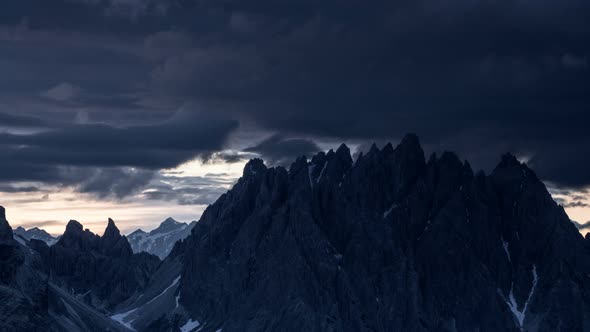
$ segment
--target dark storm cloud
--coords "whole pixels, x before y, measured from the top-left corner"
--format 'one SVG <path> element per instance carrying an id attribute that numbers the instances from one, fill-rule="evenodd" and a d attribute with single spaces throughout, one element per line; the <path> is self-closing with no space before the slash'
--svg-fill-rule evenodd
<path id="1" fill-rule="evenodd" d="M 251 153 L 247 153 L 234 151 L 219 151 L 221 152 L 216 152 L 209 155 L 203 156 L 203 161 L 206 163 L 229 163 L 229 164 L 241 162 L 246 161 L 250 159 L 255 157 L 255 155 Z"/>
<path id="2" fill-rule="evenodd" d="M 210 174 L 204 177 L 190 177 L 164 176 L 158 177 L 157 184 L 146 187 L 142 195 L 149 200 L 154 200 L 173 201 L 181 205 L 203 205 L 212 204 L 222 194 L 227 191 L 229 186 L 233 185 L 235 179 L 228 179 L 226 174 Z"/>
<path id="3" fill-rule="evenodd" d="M 28 135 L 0 134 L 0 152 L 9 161 L 4 165 L 8 166 L 12 163 L 20 163 L 30 165 L 108 166 L 127 166 L 151 169 L 170 168 L 197 156 L 221 149 L 227 137 L 238 126 L 235 121 L 210 114 L 194 112 L 179 112 L 174 118 L 160 124 L 137 126 L 118 128 L 107 125 L 76 125 Z"/>
<path id="4" fill-rule="evenodd" d="M 0 184 L 0 192 L 7 193 L 20 193 L 35 192 L 40 191 L 40 188 L 33 186 L 17 186 L 6 184 Z"/>
<path id="5" fill-rule="evenodd" d="M 542 178 L 558 186 L 579 187 L 590 185 L 589 161 L 590 78 L 590 3 L 582 0 L 560 1 L 456 1 L 450 4 L 432 0 L 404 1 L 279 1 L 165 1 L 142 0 L 130 1 L 59 0 L 55 1 L 23 0 L 6 3 L 0 16 L 0 24 L 13 28 L 4 33 L 0 69 L 15 79 L 0 78 L 1 93 L 25 98 L 28 92 L 37 96 L 67 81 L 85 93 L 71 97 L 76 105 L 61 105 L 60 99 L 72 96 L 67 89 L 52 92 L 64 120 L 88 106 L 91 120 L 99 119 L 108 125 L 75 126 L 29 137 L 23 149 L 8 148 L 11 155 L 25 161 L 32 177 L 41 178 L 54 174 L 33 163 L 43 160 L 46 165 L 56 165 L 60 159 L 74 165 L 109 166 L 134 166 L 152 169 L 167 167 L 196 154 L 219 152 L 220 144 L 193 145 L 201 126 L 190 133 L 178 129 L 177 140 L 162 134 L 157 127 L 114 129 L 116 123 L 138 124 L 147 117 L 164 119 L 167 106 L 194 100 L 205 105 L 223 105 L 221 113 L 228 118 L 254 122 L 265 131 L 282 133 L 246 150 L 260 154 L 272 162 L 283 162 L 301 154 L 310 154 L 320 149 L 310 138 L 353 139 L 363 142 L 397 140 L 407 132 L 416 132 L 429 150 L 455 149 L 475 167 L 491 169 L 505 150 L 526 158 Z M 48 119 L 47 111 L 30 111 L 41 119 Z M 19 139 L 5 134 L 0 142 L 15 142 Z M 121 139 L 124 133 L 130 133 L 131 141 Z M 18 173 L 18 164 L 7 171 Z M 92 151 L 82 147 L 96 144 Z"/>
<path id="6" fill-rule="evenodd" d="M 310 157 L 321 150 L 313 141 L 305 139 L 299 139 L 287 138 L 279 134 L 276 134 L 266 139 L 254 146 L 245 149 L 245 151 L 250 152 L 258 153 L 271 164 L 286 164 L 293 161 L 292 157 L 304 155 Z"/>
<path id="7" fill-rule="evenodd" d="M 574 201 L 566 204 L 564 207 L 572 208 L 575 207 L 586 207 L 590 206 L 590 204 L 584 203 L 586 202 L 578 201 Z"/>
<path id="8" fill-rule="evenodd" d="M 46 221 L 22 223 L 20 226 L 26 229 L 28 229 L 36 227 L 40 228 L 49 226 L 53 226 L 57 224 L 60 224 L 64 221 L 52 220 L 46 220 Z"/>
<path id="9" fill-rule="evenodd" d="M 43 127 L 47 125 L 46 121 L 36 118 L 27 116 L 15 115 L 4 113 L 0 113 L 0 127 L 17 127 L 15 128 L 24 127 Z"/>
<path id="10" fill-rule="evenodd" d="M 212 114 L 190 111 L 181 111 L 169 120 L 158 124 L 123 127 L 96 124 L 59 127 L 33 134 L 0 134 L 0 155 L 4 156 L 0 166 L 0 182 L 31 181 L 63 186 L 72 186 L 81 192 L 94 194 L 101 198 L 109 197 L 120 199 L 138 192 L 147 185 L 154 176 L 154 172 L 163 168 L 171 168 L 191 159 L 202 155 L 207 156 L 222 148 L 228 136 L 238 126 L 235 121 Z"/>
<path id="11" fill-rule="evenodd" d="M 590 183 L 581 165 L 588 164 L 590 155 L 578 153 L 572 158 L 570 152 L 587 150 L 590 138 L 585 127 L 589 120 L 590 82 L 588 63 L 590 48 L 585 41 L 590 37 L 589 5 L 582 1 L 559 3 L 463 1 L 443 5 L 434 1 L 394 2 L 373 1 L 362 7 L 348 3 L 331 3 L 288 2 L 279 4 L 263 1 L 244 3 L 230 0 L 221 9 L 211 1 L 202 1 L 201 6 L 214 10 L 207 11 L 207 27 L 185 22 L 184 27 L 195 36 L 206 36 L 207 43 L 178 43 L 186 46 L 182 50 L 161 59 L 151 74 L 151 86 L 154 92 L 203 100 L 235 101 L 240 116 L 254 119 L 265 128 L 316 136 L 378 140 L 398 139 L 406 132 L 417 132 L 425 144 L 437 148 L 457 149 L 466 158 L 476 158 L 475 166 L 490 169 L 502 153 L 508 150 L 531 158 L 531 164 L 544 179 L 566 186 L 583 186 Z"/>
<path id="12" fill-rule="evenodd" d="M 104 168 L 98 170 L 88 178 L 84 180 L 78 188 L 80 192 L 87 193 L 92 193 L 101 198 L 109 197 L 122 198 L 138 192 L 146 186 L 154 176 L 154 171 L 119 168 L 110 169 Z"/>

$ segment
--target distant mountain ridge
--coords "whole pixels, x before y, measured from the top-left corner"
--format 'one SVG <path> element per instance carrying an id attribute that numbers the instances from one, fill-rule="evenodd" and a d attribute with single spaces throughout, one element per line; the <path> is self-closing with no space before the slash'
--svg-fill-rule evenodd
<path id="1" fill-rule="evenodd" d="M 26 229 L 20 226 L 13 230 L 15 234 L 22 236 L 24 239 L 28 240 L 35 239 L 40 240 L 44 242 L 49 246 L 51 246 L 55 244 L 61 236 L 56 238 L 51 235 L 44 230 L 37 227 L 29 228 L 31 229 Z"/>
<path id="2" fill-rule="evenodd" d="M 112 219 L 109 218 L 107 226 L 102 236 L 95 235 L 89 229 L 84 230 L 82 224 L 74 220 L 69 222 L 63 235 L 56 244 L 44 250 L 39 250 L 51 273 L 52 281 L 57 285 L 79 295 L 83 294 L 85 302 L 102 311 L 111 311 L 124 301 L 137 294 L 145 285 L 160 261 L 156 256 L 145 253 L 134 254 L 126 237 L 122 235 Z"/>
<path id="3" fill-rule="evenodd" d="M 155 229 L 149 232 L 149 233 L 139 229 L 133 232 L 126 237 L 131 245 L 133 252 L 137 253 L 142 252 L 146 252 L 157 256 L 163 259 L 169 254 L 176 242 L 189 236 L 192 229 L 196 223 L 196 221 L 191 222 L 190 224 L 179 222 L 171 218 L 167 218 Z"/>

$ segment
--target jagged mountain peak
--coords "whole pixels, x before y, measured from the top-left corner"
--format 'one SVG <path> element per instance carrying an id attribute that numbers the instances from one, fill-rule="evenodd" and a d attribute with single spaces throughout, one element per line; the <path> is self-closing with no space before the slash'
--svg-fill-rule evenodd
<path id="1" fill-rule="evenodd" d="M 396 146 L 395 151 L 405 157 L 411 159 L 418 159 L 424 165 L 425 161 L 424 151 L 422 147 L 419 139 L 417 135 L 413 134 L 406 134 L 402 139 L 400 143 Z"/>
<path id="2" fill-rule="evenodd" d="M 102 238 L 113 238 L 117 239 L 121 236 L 120 232 L 115 223 L 113 219 L 109 218 L 108 221 L 107 226 L 103 234 Z"/>
<path id="3" fill-rule="evenodd" d="M 102 237 L 92 233 L 89 229 L 83 230 L 83 225 L 76 221 L 70 221 L 63 236 L 52 247 L 35 246 L 39 253 L 45 256 L 53 284 L 66 288 L 68 293 L 74 293 L 84 301 L 103 312 L 112 310 L 117 305 L 128 298 L 136 292 L 145 284 L 151 273 L 160 262 L 157 257 L 147 254 L 133 255 L 131 248 L 125 236 L 122 236 L 114 221 L 109 219 Z"/>
<path id="4" fill-rule="evenodd" d="M 171 217 L 168 217 L 159 225 L 160 227 L 165 226 L 176 226 L 186 224 L 181 222 L 180 222 L 176 220 Z"/>
<path id="5" fill-rule="evenodd" d="M 188 224 L 181 222 L 179 222 L 172 218 L 173 217 L 169 217 L 163 221 L 157 228 L 149 232 L 149 234 L 160 234 L 167 233 L 184 227 Z"/>
<path id="6" fill-rule="evenodd" d="M 511 153 L 504 153 L 506 154 L 502 155 L 500 163 L 496 166 L 496 169 L 510 168 L 513 167 L 519 167 L 523 164 Z"/>
<path id="7" fill-rule="evenodd" d="M 342 156 L 350 158 L 350 151 L 349 147 L 346 144 L 342 143 L 338 148 L 336 151 L 336 154 Z"/>
<path id="8" fill-rule="evenodd" d="M 265 165 L 263 160 L 258 158 L 252 158 L 245 166 L 243 172 L 243 177 L 255 176 L 258 174 L 264 173 L 267 169 Z"/>
<path id="9" fill-rule="evenodd" d="M 79 222 L 75 220 L 71 220 L 67 223 L 66 228 L 64 234 L 64 235 L 67 233 L 78 232 L 82 232 L 83 230 L 83 225 Z"/>
<path id="10" fill-rule="evenodd" d="M 181 222 L 176 221 L 174 218 L 170 217 L 166 218 L 162 223 L 163 224 L 170 223 L 174 224 L 178 224 Z"/>
<path id="11" fill-rule="evenodd" d="M 13 232 L 11 227 L 6 219 L 5 207 L 0 206 L 0 245 L 7 245 L 11 246 L 16 244 L 13 237 Z"/>
<path id="12" fill-rule="evenodd" d="M 27 240 L 38 240 L 42 241 L 49 246 L 54 245 L 57 241 L 57 239 L 47 232 L 41 228 L 35 227 L 26 230 L 23 226 L 18 226 L 14 231 L 14 233 L 22 237 Z"/>
<path id="13" fill-rule="evenodd" d="M 108 223 L 103 235 L 100 239 L 100 251 L 107 255 L 111 256 L 115 255 L 126 256 L 131 256 L 133 253 L 132 249 L 126 237 L 122 236 L 114 221 L 109 217 Z"/>
<path id="14" fill-rule="evenodd" d="M 382 148 L 381 152 L 385 154 L 390 154 L 394 153 L 394 148 L 391 142 L 389 142 Z"/>
<path id="15" fill-rule="evenodd" d="M 147 252 L 155 255 L 163 259 L 168 255 L 177 241 L 187 237 L 194 226 L 194 221 L 190 224 L 179 222 L 170 217 L 165 220 L 155 229 L 149 232 L 146 232 L 142 230 L 137 230 L 131 233 L 127 238 L 128 241 L 134 253 Z"/>
<path id="16" fill-rule="evenodd" d="M 367 155 L 368 156 L 373 154 L 377 154 L 381 152 L 377 146 L 376 143 L 372 143 L 372 144 Z"/>
<path id="17" fill-rule="evenodd" d="M 462 163 L 458 155 L 455 153 L 451 151 L 446 151 L 445 149 L 441 155 L 441 157 L 437 160 L 442 163 L 447 163 L 462 164 Z"/>
<path id="18" fill-rule="evenodd" d="M 83 225 L 79 222 L 75 220 L 70 220 L 66 226 L 65 230 L 61 238 L 57 242 L 60 246 L 74 250 L 79 250 L 84 251 L 91 250 L 96 248 L 98 244 L 99 236 L 93 233 L 88 229 L 84 230 Z"/>
<path id="19" fill-rule="evenodd" d="M 290 165 L 289 169 L 289 173 L 296 173 L 300 171 L 300 170 L 304 168 L 307 169 L 308 165 L 308 161 L 306 156 L 298 156 L 295 161 Z"/>
<path id="20" fill-rule="evenodd" d="M 142 234 L 146 234 L 149 232 L 145 232 L 145 231 L 141 229 L 138 229 L 136 230 L 131 233 L 130 233 L 128 237 L 130 237 L 134 235 Z"/>
<path id="21" fill-rule="evenodd" d="M 410 146 L 419 147 L 421 148 L 419 136 L 417 134 L 413 133 L 407 133 L 402 139 L 400 143 L 400 145 L 405 146 Z"/>

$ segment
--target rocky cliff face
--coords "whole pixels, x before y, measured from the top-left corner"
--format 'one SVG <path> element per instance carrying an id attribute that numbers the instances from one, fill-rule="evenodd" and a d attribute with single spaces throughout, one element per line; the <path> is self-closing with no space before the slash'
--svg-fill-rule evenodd
<path id="1" fill-rule="evenodd" d="M 20 237 L 12 238 L 13 233 L 5 217 L 4 208 L 0 206 L 0 236 L 3 240 L 0 245 L 0 331 L 69 331 L 73 332 L 82 331 L 127 331 L 125 327 L 110 319 L 84 303 L 68 292 L 55 286 L 50 280 L 46 264 L 42 260 L 42 256 L 35 251 L 39 248 L 46 254 L 49 249 L 46 244 L 38 239 L 29 241 Z"/>
<path id="2" fill-rule="evenodd" d="M 318 331 L 556 331 L 590 331 L 590 260 L 586 243 L 561 207 L 557 205 L 533 171 L 510 155 L 505 155 L 492 174 L 474 173 L 468 164 L 449 152 L 426 159 L 416 136 L 409 135 L 395 148 L 389 144 L 380 150 L 375 147 L 353 163 L 347 147 L 314 156 L 310 161 L 300 157 L 288 170 L 281 168 L 267 168 L 260 159 L 249 161 L 238 184 L 206 210 L 188 238 L 175 249 L 183 258 L 178 295 L 185 319 L 163 315 L 153 326 L 171 326 L 199 321 L 203 331 Z"/>
<path id="3" fill-rule="evenodd" d="M 119 304 L 126 300 L 145 286 L 150 276 L 160 263 L 158 258 L 147 253 L 133 254 L 131 247 L 125 237 L 121 235 L 113 220 L 109 219 L 108 224 L 102 237 L 94 234 L 88 230 L 84 230 L 81 224 L 73 220 L 69 222 L 63 235 L 58 242 L 47 250 L 38 250 L 45 253 L 52 280 L 55 284 L 78 295 L 82 295 L 87 303 L 100 310 L 111 311 Z"/>
<path id="4" fill-rule="evenodd" d="M 13 238 L 13 232 L 11 227 L 6 219 L 6 215 L 5 208 L 0 206 L 0 245 L 8 247 L 15 246 L 16 246 L 15 240 Z"/>
<path id="5" fill-rule="evenodd" d="M 4 208 L 0 206 L 0 331 L 24 331 L 33 330 L 37 327 L 48 323 L 47 306 L 46 277 L 38 270 L 40 263 L 39 259 L 29 254 L 13 237 L 13 232 L 6 218 Z"/>

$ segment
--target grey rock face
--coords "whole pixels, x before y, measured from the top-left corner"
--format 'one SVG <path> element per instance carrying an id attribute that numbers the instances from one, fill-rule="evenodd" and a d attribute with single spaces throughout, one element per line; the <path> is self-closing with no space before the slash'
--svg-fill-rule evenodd
<path id="1" fill-rule="evenodd" d="M 314 156 L 310 161 L 300 157 L 289 169 L 265 167 L 261 160 L 250 160 L 239 183 L 206 210 L 189 237 L 173 250 L 183 258 L 179 303 L 186 311 L 186 317 L 201 322 L 202 331 L 304 331 L 422 331 L 590 331 L 590 259 L 586 243 L 560 206 L 556 204 L 534 172 L 507 154 L 491 175 L 473 174 L 470 165 L 449 152 L 426 160 L 416 136 L 410 134 L 395 148 L 389 144 L 380 150 L 375 147 L 353 164 L 347 147 Z M 162 316 L 153 322 L 158 326 L 173 326 L 178 318 Z"/>
<path id="2" fill-rule="evenodd" d="M 196 223 L 196 221 L 191 222 L 190 224 L 178 222 L 172 218 L 168 218 L 159 225 L 159 227 L 149 232 L 145 232 L 140 229 L 133 232 L 127 238 L 134 253 L 145 252 L 158 256 L 163 259 L 168 255 L 177 241 L 184 239 L 190 235 L 192 229 Z"/>

